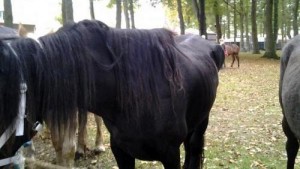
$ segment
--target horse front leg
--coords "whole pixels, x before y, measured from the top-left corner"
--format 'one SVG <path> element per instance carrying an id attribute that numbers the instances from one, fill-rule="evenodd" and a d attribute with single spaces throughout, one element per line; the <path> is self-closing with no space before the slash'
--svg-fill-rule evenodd
<path id="1" fill-rule="evenodd" d="M 287 163 L 287 169 L 294 169 L 295 160 L 298 152 L 299 147 L 299 143 L 298 140 L 292 132 L 286 120 L 286 118 L 283 118 L 282 123 L 282 127 L 285 134 L 287 138 L 286 146 L 287 158 L 288 158 Z"/>
<path id="2" fill-rule="evenodd" d="M 95 146 L 95 152 L 99 153 L 101 152 L 105 152 L 105 148 L 104 143 L 103 134 L 101 129 L 102 123 L 102 117 L 98 116 L 99 115 L 94 114 L 95 120 L 97 127 L 96 139 L 95 144 L 96 148 Z"/>
<path id="3" fill-rule="evenodd" d="M 115 140 L 111 138 L 110 140 L 111 144 L 111 149 L 117 162 L 118 166 L 119 169 L 134 169 L 135 167 L 135 158 L 131 156 L 116 145 Z"/>
<path id="4" fill-rule="evenodd" d="M 169 146 L 169 148 L 167 154 L 164 155 L 163 159 L 161 159 L 161 161 L 165 169 L 179 169 L 181 168 L 180 163 L 180 147 L 178 146 L 173 146 L 175 147 Z"/>

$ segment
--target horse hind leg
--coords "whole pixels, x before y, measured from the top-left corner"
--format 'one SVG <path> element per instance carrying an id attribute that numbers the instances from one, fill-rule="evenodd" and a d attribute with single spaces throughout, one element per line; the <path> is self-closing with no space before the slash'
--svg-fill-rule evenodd
<path id="1" fill-rule="evenodd" d="M 69 167 L 73 167 L 74 163 L 75 153 L 76 145 L 74 139 L 75 141 L 76 125 L 76 118 L 75 121 L 72 122 L 71 127 L 65 127 L 63 133 L 59 133 L 50 128 L 51 134 L 51 138 L 56 154 L 56 163 L 59 165 Z"/>
<path id="2" fill-rule="evenodd" d="M 287 158 L 288 158 L 287 163 L 287 169 L 294 169 L 295 160 L 298 152 L 299 147 L 299 143 L 298 140 L 292 132 L 289 126 L 288 125 L 286 118 L 283 118 L 282 123 L 283 130 L 287 138 L 286 146 Z"/>
<path id="3" fill-rule="evenodd" d="M 203 168 L 204 158 L 204 147 L 205 139 L 204 135 L 207 128 L 208 122 L 208 116 L 199 126 L 198 125 L 188 138 L 187 136 L 187 138 L 184 143 L 186 154 L 186 158 L 184 164 L 184 169 L 194 169 Z"/>
<path id="4" fill-rule="evenodd" d="M 116 145 L 114 138 L 113 140 L 111 136 L 111 149 L 115 158 L 117 162 L 118 166 L 119 169 L 134 169 L 135 167 L 135 158 L 130 155 L 117 146 L 117 143 Z"/>
<path id="5" fill-rule="evenodd" d="M 239 55 L 237 54 L 236 56 L 238 64 L 238 69 L 240 66 L 239 59 Z"/>
<path id="6" fill-rule="evenodd" d="M 101 129 L 102 123 L 102 118 L 99 116 L 95 114 L 94 113 L 95 120 L 97 127 L 96 139 L 95 144 L 96 148 L 95 146 L 95 151 L 96 153 L 105 152 L 105 148 L 104 143 L 103 134 Z"/>
<path id="7" fill-rule="evenodd" d="M 78 114 L 78 121 L 79 125 L 78 130 L 78 141 L 77 148 L 75 156 L 75 160 L 77 160 L 85 154 L 88 149 L 87 146 L 87 125 L 87 116 L 88 116 L 87 112 L 79 111 Z"/>
<path id="8" fill-rule="evenodd" d="M 235 61 L 235 59 L 236 59 L 234 54 L 230 55 L 232 56 L 232 61 L 231 66 L 232 68 Z"/>

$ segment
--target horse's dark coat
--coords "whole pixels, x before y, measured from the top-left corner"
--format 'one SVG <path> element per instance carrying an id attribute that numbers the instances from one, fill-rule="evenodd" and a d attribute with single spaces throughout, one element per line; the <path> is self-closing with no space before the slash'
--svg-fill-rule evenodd
<path id="1" fill-rule="evenodd" d="M 160 160 L 166 169 L 180 169 L 180 158 L 179 145 L 184 142 L 186 151 L 185 168 L 199 168 L 201 164 L 204 142 L 204 134 L 208 123 L 209 113 L 215 99 L 218 82 L 218 70 L 225 54 L 219 57 L 215 47 L 207 44 L 200 46 L 194 44 L 194 38 L 176 43 L 173 38 L 173 33 L 165 29 L 141 30 L 128 30 L 112 29 L 98 21 L 82 21 L 77 24 L 66 26 L 56 33 L 39 38 L 41 48 L 36 41 L 29 39 L 22 39 L 15 41 L 11 44 L 20 58 L 12 57 L 12 53 L 5 44 L 0 44 L 0 102 L 0 132 L 13 120 L 17 113 L 18 97 L 21 72 L 28 86 L 27 101 L 27 111 L 29 116 L 51 120 L 50 126 L 56 130 L 52 131 L 63 135 L 63 128 L 71 127 L 76 116 L 75 112 L 78 108 L 84 111 L 90 111 L 102 116 L 105 123 L 111 135 L 111 147 L 120 169 L 127 168 L 134 168 L 134 159 L 151 160 Z"/>
<path id="2" fill-rule="evenodd" d="M 283 119 L 282 124 L 283 130 L 287 138 L 286 149 L 288 157 L 287 168 L 294 168 L 295 159 L 299 148 L 299 144 L 298 140 L 300 139 L 300 110 L 299 106 L 300 100 L 300 66 L 300 36 L 296 36 L 286 44 L 282 51 L 281 64 L 280 74 L 279 93 L 280 104 L 282 108 L 283 115 Z"/>

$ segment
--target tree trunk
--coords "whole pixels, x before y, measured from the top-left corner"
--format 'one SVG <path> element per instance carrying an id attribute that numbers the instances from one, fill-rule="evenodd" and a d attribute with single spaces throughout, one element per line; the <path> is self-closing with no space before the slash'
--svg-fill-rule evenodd
<path id="1" fill-rule="evenodd" d="M 10 27 L 13 28 L 13 18 L 12 9 L 11 0 L 4 0 L 4 5 L 3 3 L 4 7 L 4 26 Z"/>
<path id="2" fill-rule="evenodd" d="M 200 35 L 205 37 L 206 40 L 207 38 L 206 26 L 206 22 L 205 7 L 205 0 L 199 0 L 200 17 Z"/>
<path id="3" fill-rule="evenodd" d="M 73 13 L 73 9 L 72 0 L 62 0 L 62 18 L 63 24 L 69 23 L 70 21 L 70 23 L 74 22 Z"/>
<path id="4" fill-rule="evenodd" d="M 218 0 L 214 0 L 214 4 L 215 20 L 216 29 L 217 37 L 217 43 L 220 44 L 220 40 L 222 37 L 221 21 L 222 20 L 221 17 L 218 12 L 219 10 L 219 5 Z"/>
<path id="5" fill-rule="evenodd" d="M 297 22 L 298 16 L 299 2 L 299 0 L 295 0 L 295 2 L 293 12 L 293 26 L 294 36 L 298 35 L 298 20 Z"/>
<path id="6" fill-rule="evenodd" d="M 278 56 L 276 54 L 275 47 L 273 31 L 272 21 L 273 9 L 273 4 L 274 0 L 266 0 L 266 6 L 265 27 L 266 33 L 265 50 L 266 50 L 263 56 L 263 57 L 270 58 L 276 58 L 277 60 Z"/>
<path id="7" fill-rule="evenodd" d="M 251 2 L 246 2 L 247 12 L 245 12 L 245 35 L 246 33 L 245 37 L 246 35 L 245 47 L 247 52 L 249 52 L 251 49 L 250 43 L 249 30 L 249 23 L 250 25 L 249 20 L 249 10 L 250 12 L 249 7 L 250 6 L 249 3 Z"/>
<path id="8" fill-rule="evenodd" d="M 244 7 L 245 9 L 243 2 L 243 0 L 241 0 L 240 3 L 240 50 L 243 52 L 245 52 L 244 36 L 244 21 L 245 23 L 244 18 Z"/>
<path id="9" fill-rule="evenodd" d="M 237 20 L 237 15 L 236 4 L 236 0 L 234 0 L 234 10 L 233 8 L 234 12 L 233 22 L 234 32 L 234 43 L 236 43 L 237 33 L 237 22 L 236 24 Z"/>
<path id="10" fill-rule="evenodd" d="M 275 51 L 276 49 L 276 45 L 278 33 L 278 0 L 274 0 L 274 9 L 273 7 L 274 11 L 274 29 L 273 36 L 274 40 L 272 41 L 274 41 Z"/>
<path id="11" fill-rule="evenodd" d="M 192 3 L 193 1 L 193 5 L 196 16 L 198 23 L 199 36 L 201 34 L 200 27 L 201 29 L 201 25 L 200 12 L 199 5 L 197 0 L 193 0 Z"/>
<path id="12" fill-rule="evenodd" d="M 94 0 L 90 0 L 90 11 L 91 19 L 94 20 L 95 19 L 94 8 L 94 2 L 93 4 Z"/>
<path id="13" fill-rule="evenodd" d="M 121 6 L 121 0 L 116 0 L 116 28 L 121 28 L 121 17 L 122 19 L 121 15 L 122 11 Z"/>
<path id="14" fill-rule="evenodd" d="M 226 35 L 227 39 L 229 39 L 231 34 L 230 27 L 231 23 L 231 19 L 229 7 L 229 1 L 226 5 L 226 9 L 227 13 L 226 18 L 227 16 L 227 30 L 226 34 L 228 35 Z"/>
<path id="15" fill-rule="evenodd" d="M 285 16 L 286 18 L 285 12 L 282 12 L 281 19 L 281 27 L 282 41 L 283 43 L 285 41 L 285 37 L 286 33 L 285 32 L 286 19 Z M 285 11 L 285 2 L 286 1 L 282 0 L 281 9 L 281 11 Z"/>
<path id="16" fill-rule="evenodd" d="M 134 17 L 135 19 L 134 14 L 133 0 L 129 0 L 129 8 L 130 12 L 131 26 L 132 29 L 135 29 L 135 20 Z"/>
<path id="17" fill-rule="evenodd" d="M 256 16 L 256 12 L 257 2 L 256 0 L 252 0 L 251 13 L 252 30 L 252 34 L 253 48 L 253 52 L 251 53 L 256 54 L 260 54 L 258 43 L 257 31 Z"/>
<path id="18" fill-rule="evenodd" d="M 126 28 L 129 29 L 130 29 L 130 23 L 129 14 L 128 5 L 128 1 L 127 0 L 123 0 L 123 11 L 124 9 L 123 13 L 124 11 L 125 20 Z"/>
<path id="19" fill-rule="evenodd" d="M 177 0 L 177 9 L 179 21 L 180 27 L 180 33 L 181 35 L 185 34 L 185 26 L 182 10 L 182 5 L 181 0 Z"/>

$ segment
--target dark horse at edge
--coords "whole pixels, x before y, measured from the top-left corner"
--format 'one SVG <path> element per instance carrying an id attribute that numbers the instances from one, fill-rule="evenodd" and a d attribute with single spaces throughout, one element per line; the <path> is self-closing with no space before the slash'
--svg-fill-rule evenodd
<path id="1" fill-rule="evenodd" d="M 279 95 L 280 103 L 282 110 L 283 115 L 282 126 L 284 133 L 287 138 L 286 144 L 287 160 L 287 169 L 293 169 L 297 155 L 299 147 L 300 131 L 300 103 L 300 68 L 300 36 L 298 35 L 288 42 L 283 49 L 282 53 L 280 71 Z"/>
<path id="2" fill-rule="evenodd" d="M 202 41 L 195 45 L 195 37 L 181 42 L 177 44 L 174 39 L 174 34 L 166 29 L 140 30 L 123 30 L 110 28 L 102 22 L 85 20 L 75 24 L 65 26 L 56 33 L 39 38 L 38 42 L 31 39 L 18 39 L 9 44 L 0 43 L 0 130 L 1 134 L 12 124 L 14 129 L 20 113 L 18 108 L 22 101 L 19 96 L 24 96 L 24 90 L 19 87 L 27 84 L 26 99 L 26 115 L 22 118 L 24 122 L 24 134 L 20 136 L 13 135 L 3 146 L 0 151 L 0 159 L 12 156 L 23 143 L 31 139 L 36 132 L 32 127 L 34 122 L 48 121 L 51 133 L 65 139 L 74 140 L 76 128 L 76 110 L 89 111 L 101 116 L 110 134 L 111 149 L 120 169 L 133 169 L 135 165 L 135 159 L 161 161 L 165 169 L 180 169 L 180 145 L 184 142 L 186 152 L 184 166 L 187 169 L 202 168 L 203 162 L 204 135 L 209 121 L 209 113 L 216 97 L 219 65 L 222 61 L 224 54 L 211 51 L 215 48 L 201 48 Z M 70 148 L 75 152 L 75 148 L 69 147 L 62 148 Z M 201 47 L 200 51 L 194 50 Z"/>

